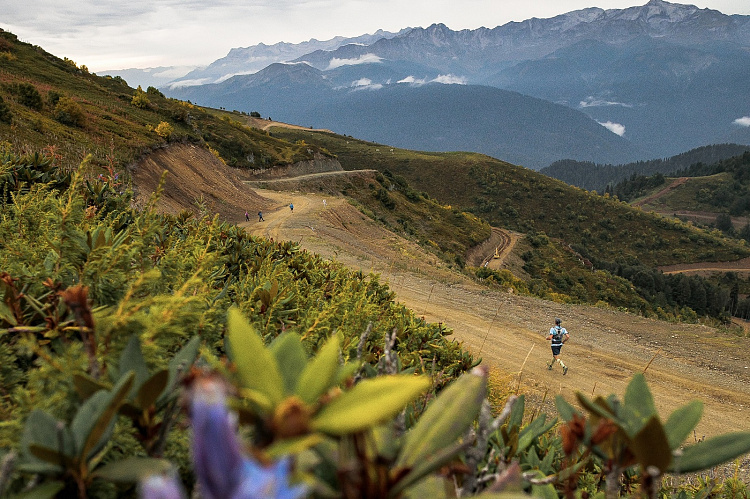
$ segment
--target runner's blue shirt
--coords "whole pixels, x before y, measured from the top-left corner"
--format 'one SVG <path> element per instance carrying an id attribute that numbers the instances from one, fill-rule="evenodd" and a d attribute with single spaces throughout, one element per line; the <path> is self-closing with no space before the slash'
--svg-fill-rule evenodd
<path id="1" fill-rule="evenodd" d="M 553 326 L 550 330 L 549 334 L 552 335 L 551 346 L 561 346 L 563 343 L 563 337 L 569 334 L 565 328 L 560 326 Z"/>

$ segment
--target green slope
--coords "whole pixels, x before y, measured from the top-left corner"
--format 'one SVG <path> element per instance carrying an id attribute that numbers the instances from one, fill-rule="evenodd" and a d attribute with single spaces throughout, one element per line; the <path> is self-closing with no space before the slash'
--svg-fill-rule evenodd
<path id="1" fill-rule="evenodd" d="M 131 88 L 120 78 L 100 77 L 90 73 L 84 66 L 79 67 L 72 61 L 53 56 L 39 47 L 18 41 L 12 33 L 0 31 L 0 141 L 8 141 L 17 151 L 48 149 L 56 154 L 64 167 L 74 168 L 86 154 L 92 154 L 92 165 L 121 167 L 153 149 L 171 142 L 185 141 L 210 146 L 230 165 L 241 167 L 263 167 L 309 159 L 318 151 L 314 146 L 294 144 L 272 138 L 263 132 L 243 126 L 228 119 L 221 119 L 190 103 L 165 98 L 157 89 L 150 88 L 145 91 Z"/>
<path id="2" fill-rule="evenodd" d="M 413 187 L 460 209 L 474 212 L 494 225 L 524 232 L 542 232 L 567 244 L 589 259 L 609 262 L 638 263 L 649 266 L 686 262 L 739 259 L 750 254 L 747 247 L 712 233 L 635 209 L 624 203 L 576 188 L 528 169 L 477 154 L 467 153 L 427 153 L 402 150 L 328 133 L 276 128 L 272 130 L 273 135 L 289 140 L 303 140 L 318 144 L 335 155 L 346 169 L 374 168 L 401 176 Z"/>

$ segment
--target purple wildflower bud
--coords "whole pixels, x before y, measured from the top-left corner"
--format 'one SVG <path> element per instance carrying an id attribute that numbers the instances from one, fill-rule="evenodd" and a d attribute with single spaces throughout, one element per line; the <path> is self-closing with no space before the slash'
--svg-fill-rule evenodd
<path id="1" fill-rule="evenodd" d="M 298 499 L 304 497 L 307 491 L 304 485 L 289 486 L 290 460 L 285 458 L 267 468 L 263 468 L 249 459 L 244 461 L 242 482 L 239 489 L 232 499 Z"/>
<path id="2" fill-rule="evenodd" d="M 162 475 L 151 475 L 142 480 L 140 486 L 140 499 L 185 499 L 185 495 L 176 474 L 173 473 L 168 476 Z"/>
<path id="3" fill-rule="evenodd" d="M 289 486 L 290 460 L 284 459 L 269 467 L 264 467 L 242 454 L 242 445 L 237 435 L 235 420 L 226 408 L 226 396 L 225 387 L 220 379 L 211 377 L 197 378 L 192 390 L 191 411 L 193 431 L 193 455 L 194 467 L 199 483 L 201 496 L 207 499 L 297 499 L 303 497 L 307 491 L 304 485 Z"/>
<path id="4" fill-rule="evenodd" d="M 194 466 L 201 489 L 201 494 L 207 499 L 224 499 L 232 497 L 240 483 L 242 472 L 242 461 L 241 444 L 238 438 L 234 419 L 227 410 L 225 402 L 225 388 L 219 379 L 208 377 L 197 379 L 193 387 L 191 405 L 191 412 L 193 431 L 193 456 Z"/>

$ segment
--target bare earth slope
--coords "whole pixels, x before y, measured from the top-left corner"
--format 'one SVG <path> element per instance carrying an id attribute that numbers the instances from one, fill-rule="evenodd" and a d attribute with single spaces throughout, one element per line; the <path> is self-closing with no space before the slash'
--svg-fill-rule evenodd
<path id="1" fill-rule="evenodd" d="M 292 191 L 253 190 L 228 176 L 215 167 L 196 175 L 211 184 L 229 213 L 244 213 L 244 204 L 230 206 L 234 199 L 255 200 L 264 210 L 265 222 L 257 222 L 257 216 L 240 224 L 255 235 L 298 242 L 304 248 L 330 258 L 335 258 L 352 268 L 380 273 L 382 281 L 389 283 L 399 300 L 429 321 L 443 323 L 454 330 L 454 337 L 508 380 L 513 387 L 519 384 L 529 396 L 531 408 L 540 403 L 547 412 L 555 412 L 550 402 L 558 392 L 572 402 L 577 391 L 590 395 L 622 394 L 632 374 L 645 370 L 662 418 L 691 399 L 702 399 L 705 405 L 704 416 L 697 428 L 697 437 L 750 428 L 750 353 L 747 348 L 747 339 L 720 333 L 703 326 L 659 322 L 615 311 L 586 306 L 570 306 L 491 290 L 447 268 L 418 246 L 387 231 L 359 212 L 341 197 Z M 563 350 L 563 357 L 571 370 L 563 377 L 558 365 L 552 372 L 546 369 L 545 363 L 551 354 L 544 337 L 555 317 L 561 317 L 571 334 L 571 340 Z M 187 175 L 201 170 L 202 165 L 185 165 L 185 180 L 177 169 L 168 182 L 167 190 L 183 191 L 198 180 Z M 190 202 L 183 197 L 170 195 L 170 203 L 177 199 L 190 207 Z M 491 251 L 500 244 L 492 243 Z"/>

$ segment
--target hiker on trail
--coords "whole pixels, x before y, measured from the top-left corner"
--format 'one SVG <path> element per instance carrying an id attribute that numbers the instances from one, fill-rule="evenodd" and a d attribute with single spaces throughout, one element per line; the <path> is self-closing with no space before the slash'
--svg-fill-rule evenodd
<path id="1" fill-rule="evenodd" d="M 245 215 L 246 221 L 250 222 L 249 221 L 249 215 L 247 211 L 246 210 Z"/>
<path id="2" fill-rule="evenodd" d="M 327 205 L 326 199 L 323 199 L 323 206 L 326 207 Z"/>
<path id="3" fill-rule="evenodd" d="M 291 211 L 293 211 L 294 207 L 292 203 L 291 202 L 289 206 Z"/>
<path id="4" fill-rule="evenodd" d="M 264 220 L 263 216 L 262 211 L 260 211 L 258 212 L 259 222 L 264 221 Z"/>
<path id="5" fill-rule="evenodd" d="M 568 368 L 564 363 L 560 357 L 560 352 L 563 345 L 569 338 L 569 334 L 567 330 L 561 326 L 561 319 L 557 318 L 555 320 L 555 325 L 550 329 L 549 334 L 546 339 L 551 341 L 551 346 L 553 358 L 547 365 L 548 370 L 551 370 L 556 362 L 562 366 L 563 370 L 563 375 L 567 374 Z"/>

